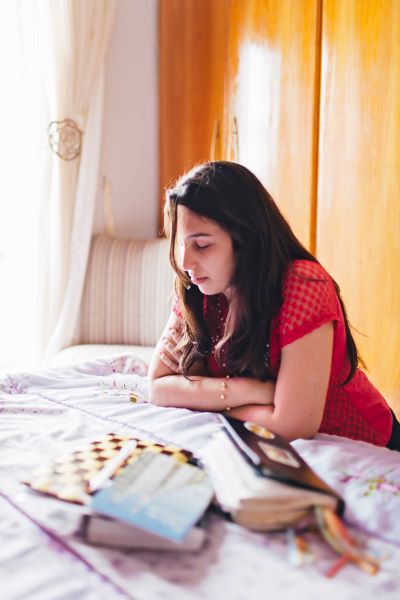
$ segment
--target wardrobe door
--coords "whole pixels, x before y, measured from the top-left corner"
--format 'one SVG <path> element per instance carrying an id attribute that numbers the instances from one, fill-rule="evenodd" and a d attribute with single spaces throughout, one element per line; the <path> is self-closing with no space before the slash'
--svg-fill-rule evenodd
<path id="1" fill-rule="evenodd" d="M 227 156 L 253 170 L 271 193 L 299 237 L 306 246 L 313 248 L 315 239 L 316 157 L 319 91 L 320 23 L 320 0 L 230 0 L 227 76 L 229 129 L 227 137 Z"/>
<path id="2" fill-rule="evenodd" d="M 360 0 L 353 2 L 338 0 L 323 0 L 323 44 L 320 125 L 317 239 L 317 256 L 335 278 L 341 287 L 351 322 L 357 330 L 355 337 L 361 353 L 369 368 L 369 376 L 396 409 L 400 411 L 400 285 L 398 280 L 400 271 L 400 2 L 396 0 Z"/>
<path id="3" fill-rule="evenodd" d="M 161 198 L 160 204 L 162 208 L 164 190 L 173 183 L 175 179 L 196 163 L 214 158 L 220 158 L 222 153 L 224 91 L 224 66 L 226 35 L 226 0 L 159 0 L 159 81 L 160 154 L 159 159 Z"/>

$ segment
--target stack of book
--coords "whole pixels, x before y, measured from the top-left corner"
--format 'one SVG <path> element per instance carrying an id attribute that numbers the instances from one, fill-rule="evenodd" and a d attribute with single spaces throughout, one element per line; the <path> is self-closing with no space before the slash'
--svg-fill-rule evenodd
<path id="1" fill-rule="evenodd" d="M 327 508 L 341 514 L 344 505 L 342 499 L 323 481 L 314 472 L 291 445 L 278 435 L 254 423 L 222 417 L 222 428 L 203 452 L 203 462 L 214 486 L 217 500 L 221 508 L 231 515 L 232 519 L 242 526 L 256 530 L 265 531 L 283 529 L 297 523 L 317 506 Z"/>
<path id="2" fill-rule="evenodd" d="M 52 463 L 33 472 L 25 482 L 30 488 L 67 503 L 82 505 L 86 509 L 81 526 L 82 537 L 89 543 L 126 548 L 185 551 L 200 549 L 205 541 L 204 514 L 214 498 L 222 511 L 229 514 L 238 524 L 251 529 L 263 531 L 282 529 L 297 523 L 317 505 L 340 513 L 344 505 L 340 497 L 316 475 L 289 443 L 279 436 L 253 423 L 221 417 L 221 429 L 205 447 L 201 463 L 188 451 L 180 447 L 161 444 L 147 440 L 112 434 L 87 442 L 56 458 Z"/>
<path id="3" fill-rule="evenodd" d="M 289 554 L 292 564 L 301 565 L 315 559 L 307 541 L 298 532 L 310 530 L 319 531 L 323 540 L 340 556 L 325 574 L 331 578 L 344 566 L 350 562 L 369 574 L 374 576 L 379 570 L 379 562 L 347 529 L 340 517 L 344 509 L 343 499 L 312 470 L 291 445 L 278 435 L 254 423 L 221 417 L 222 429 L 205 449 L 203 461 L 215 487 L 216 497 L 220 507 L 242 526 L 259 531 L 289 529 Z"/>
<path id="4" fill-rule="evenodd" d="M 191 452 L 176 446 L 169 446 L 142 439 L 132 438 L 111 433 L 99 439 L 91 440 L 58 457 L 50 464 L 35 470 L 25 482 L 31 489 L 66 503 L 80 505 L 85 508 L 81 526 L 81 534 L 86 541 L 92 544 L 129 548 L 183 551 L 200 549 L 205 540 L 205 528 L 200 524 L 214 494 L 213 485 L 208 475 L 198 464 Z"/>

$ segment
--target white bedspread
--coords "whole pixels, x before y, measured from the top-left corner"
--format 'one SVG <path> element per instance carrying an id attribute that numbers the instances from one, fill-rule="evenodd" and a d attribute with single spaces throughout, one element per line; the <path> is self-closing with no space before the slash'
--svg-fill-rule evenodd
<path id="1" fill-rule="evenodd" d="M 287 599 L 295 597 L 310 600 L 374 598 L 400 599 L 400 453 L 332 436 L 318 436 L 312 441 L 300 440 L 295 442 L 296 448 L 319 474 L 343 495 L 347 504 L 345 516 L 348 522 L 357 526 L 357 537 L 365 537 L 370 551 L 383 558 L 381 570 L 375 577 L 368 576 L 352 565 L 345 566 L 332 581 L 323 575 L 336 558 L 332 550 L 316 540 L 312 545 L 319 559 L 306 567 L 296 568 L 288 564 L 286 533 L 262 534 L 247 531 L 216 516 L 211 516 L 207 546 L 201 552 L 182 554 L 111 550 L 86 546 L 74 532 L 79 515 L 74 510 L 60 511 L 56 503 L 29 493 L 20 482 L 36 466 L 83 441 L 108 432 L 140 434 L 157 440 L 181 444 L 199 455 L 218 426 L 217 415 L 178 409 L 162 409 L 143 403 L 134 405 L 128 400 L 132 391 L 146 398 L 146 367 L 138 359 L 122 356 L 114 361 L 104 359 L 66 368 L 3 377 L 0 382 L 0 599 L 5 600 L 98 600 L 124 598 L 139 600 L 211 600 L 229 596 L 230 600 Z"/>

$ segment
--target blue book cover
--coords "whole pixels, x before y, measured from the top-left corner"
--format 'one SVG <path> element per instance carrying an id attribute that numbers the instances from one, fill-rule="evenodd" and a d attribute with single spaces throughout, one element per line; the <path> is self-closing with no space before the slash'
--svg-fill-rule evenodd
<path id="1" fill-rule="evenodd" d="M 182 541 L 190 530 L 201 517 L 207 508 L 214 494 L 213 486 L 206 472 L 193 464 L 178 462 L 173 456 L 144 451 L 134 462 L 125 467 L 122 473 L 113 479 L 110 484 L 94 494 L 91 504 L 93 510 L 133 524 L 143 529 L 174 541 Z"/>

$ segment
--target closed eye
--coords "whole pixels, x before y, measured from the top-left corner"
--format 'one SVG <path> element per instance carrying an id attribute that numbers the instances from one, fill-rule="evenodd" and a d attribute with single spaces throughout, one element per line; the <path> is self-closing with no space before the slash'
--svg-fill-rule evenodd
<path id="1" fill-rule="evenodd" d="M 212 244 L 201 245 L 197 243 L 196 244 L 195 242 L 194 247 L 199 250 L 203 250 L 209 247 Z"/>

